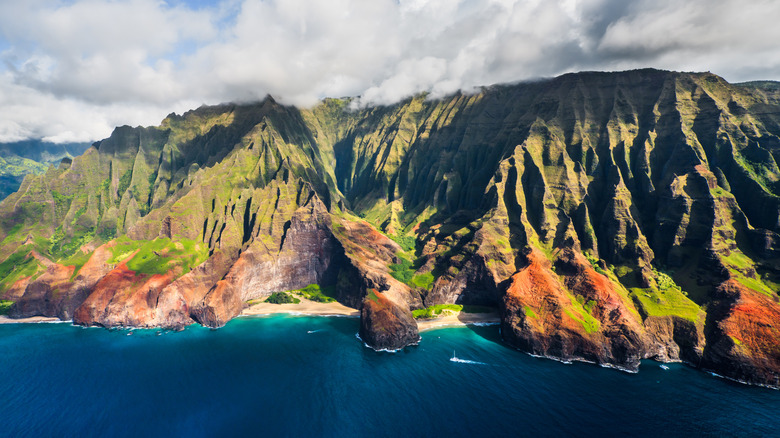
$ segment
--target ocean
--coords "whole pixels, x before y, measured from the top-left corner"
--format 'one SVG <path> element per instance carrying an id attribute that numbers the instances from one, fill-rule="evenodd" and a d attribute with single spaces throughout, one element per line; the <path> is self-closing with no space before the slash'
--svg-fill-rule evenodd
<path id="1" fill-rule="evenodd" d="M 567 364 L 530 356 L 502 344 L 497 326 L 454 327 L 423 332 L 421 344 L 393 353 L 372 351 L 356 337 L 359 321 L 355 318 L 276 316 L 237 318 L 217 331 L 194 325 L 179 333 L 159 330 L 113 330 L 76 327 L 66 323 L 0 325 L 0 436 L 164 437 L 280 436 L 291 437 L 476 436 L 780 436 L 780 391 L 736 383 L 680 364 L 668 364 L 668 370 L 653 361 L 643 362 L 639 372 L 634 374 L 583 363 Z"/>

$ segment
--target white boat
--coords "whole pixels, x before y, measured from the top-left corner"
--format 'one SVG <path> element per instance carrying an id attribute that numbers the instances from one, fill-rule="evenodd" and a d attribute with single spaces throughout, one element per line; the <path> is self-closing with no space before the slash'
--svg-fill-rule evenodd
<path id="1" fill-rule="evenodd" d="M 660 368 L 664 370 L 669 370 L 670 368 L 666 365 L 662 365 L 664 364 L 660 365 Z"/>

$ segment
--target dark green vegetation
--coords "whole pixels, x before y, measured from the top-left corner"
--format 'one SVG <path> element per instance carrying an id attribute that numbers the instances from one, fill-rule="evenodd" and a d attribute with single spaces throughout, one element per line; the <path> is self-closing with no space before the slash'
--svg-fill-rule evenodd
<path id="1" fill-rule="evenodd" d="M 95 297 L 82 307 L 86 323 L 121 324 L 154 314 L 218 326 L 236 315 L 245 301 L 285 289 L 314 300 L 336 298 L 355 307 L 372 302 L 371 323 L 389 333 L 397 329 L 416 339 L 409 310 L 462 303 L 494 306 L 502 310 L 503 332 L 514 344 L 531 349 L 562 347 L 539 354 L 579 356 L 591 361 L 632 364 L 658 351 L 712 366 L 741 363 L 726 371 L 739 379 L 779 365 L 780 334 L 769 322 L 780 316 L 780 89 L 767 83 L 733 85 L 714 75 L 642 70 L 628 72 L 571 74 L 544 81 L 488 87 L 473 95 L 457 94 L 435 101 L 420 95 L 389 106 L 352 109 L 350 99 L 328 99 L 310 110 L 283 106 L 269 98 L 257 104 L 206 107 L 166 118 L 157 128 L 121 128 L 69 163 L 26 178 L 19 191 L 0 203 L 0 261 L 4 294 L 49 293 L 62 278 L 43 275 L 43 263 L 54 262 L 80 270 L 104 243 L 110 269 L 123 264 L 141 279 L 116 271 L 111 279 L 131 285 L 112 300 Z M 141 307 L 117 323 L 103 302 Z M 165 274 L 172 283 L 141 285 L 151 274 Z M 46 303 L 37 295 L 16 302 Z M 84 297 L 74 285 L 69 296 Z M 23 287 L 45 281 L 47 287 Z M 159 312 L 158 302 L 172 307 Z"/>
<path id="2" fill-rule="evenodd" d="M 433 273 L 424 273 L 413 276 L 409 285 L 413 287 L 428 290 L 430 289 L 435 279 Z"/>
<path id="3" fill-rule="evenodd" d="M 247 303 L 252 305 L 263 301 L 276 304 L 293 303 L 300 303 L 300 299 L 295 296 L 298 296 L 314 302 L 329 303 L 338 301 L 333 297 L 336 293 L 335 286 L 328 286 L 322 287 L 316 284 L 311 284 L 299 290 L 291 290 L 283 292 L 274 292 L 266 300 L 251 300 Z"/>
<path id="4" fill-rule="evenodd" d="M 399 281 L 413 288 L 428 290 L 430 289 L 435 279 L 434 274 L 429 272 L 417 274 L 412 262 L 403 255 L 399 253 L 399 263 L 390 264 L 390 275 Z"/>
<path id="5" fill-rule="evenodd" d="M 311 284 L 299 290 L 291 291 L 291 293 L 298 294 L 307 299 L 312 301 L 325 303 L 336 302 L 335 296 L 335 286 L 322 287 L 316 284 Z"/>
<path id="6" fill-rule="evenodd" d="M 441 304 L 437 305 L 433 305 L 423 309 L 414 310 L 412 313 L 415 319 L 431 319 L 448 314 L 456 314 L 461 312 L 466 313 L 495 313 L 496 309 L 490 307 L 473 305 L 447 304 Z"/>
<path id="7" fill-rule="evenodd" d="M 390 269 L 391 274 L 394 278 L 403 283 L 410 284 L 414 275 L 414 270 L 412 267 L 412 262 L 408 259 L 401 257 L 399 263 L 391 264 Z"/>
<path id="8" fill-rule="evenodd" d="M 8 312 L 10 308 L 13 303 L 13 301 L 7 300 L 0 300 L 0 315 L 6 315 Z"/>
<path id="9" fill-rule="evenodd" d="M 274 292 L 264 301 L 273 304 L 296 304 L 300 303 L 300 299 L 296 298 L 289 293 L 285 292 Z"/>
<path id="10" fill-rule="evenodd" d="M 414 319 L 429 319 L 437 317 L 443 314 L 454 313 L 458 313 L 463 310 L 463 306 L 456 304 L 440 304 L 430 306 L 424 309 L 415 310 L 412 312 Z"/>

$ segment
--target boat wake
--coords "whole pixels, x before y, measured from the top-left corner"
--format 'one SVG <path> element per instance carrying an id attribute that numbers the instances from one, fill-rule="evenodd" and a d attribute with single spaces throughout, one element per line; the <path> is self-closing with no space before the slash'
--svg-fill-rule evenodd
<path id="1" fill-rule="evenodd" d="M 321 329 L 317 329 L 319 330 L 310 330 L 306 332 L 309 334 L 320 332 L 324 330 Z"/>
<path id="2" fill-rule="evenodd" d="M 467 364 L 486 365 L 488 365 L 486 363 L 482 362 L 464 359 L 458 358 L 453 351 L 453 355 L 449 360 L 452 362 Z"/>

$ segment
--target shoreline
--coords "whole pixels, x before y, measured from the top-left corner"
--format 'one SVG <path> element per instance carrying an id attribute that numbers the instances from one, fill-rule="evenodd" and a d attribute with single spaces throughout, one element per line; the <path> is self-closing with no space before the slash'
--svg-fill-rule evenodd
<path id="1" fill-rule="evenodd" d="M 60 322 L 64 322 L 58 318 L 54 317 L 35 316 L 31 317 L 15 319 L 9 317 L 5 315 L 0 315 L 0 324 L 5 324 L 28 323 L 41 323 Z"/>
<path id="2" fill-rule="evenodd" d="M 327 316 L 360 317 L 360 311 L 337 302 L 327 303 L 315 302 L 301 298 L 301 303 L 295 304 L 289 303 L 285 304 L 261 303 L 254 304 L 244 309 L 237 317 L 256 316 L 263 316 L 279 314 L 285 314 L 305 316 Z M 416 320 L 419 332 L 424 332 L 441 328 L 456 327 L 464 327 L 470 325 L 492 325 L 501 323 L 497 312 L 485 313 L 466 313 L 460 312 L 431 319 L 424 319 Z"/>
<path id="3" fill-rule="evenodd" d="M 290 303 L 286 304 L 260 303 L 254 304 L 242 310 L 238 317 L 267 316 L 280 314 L 311 316 L 360 317 L 360 311 L 337 302 L 323 303 L 302 299 L 300 303 L 294 304 Z M 423 332 L 442 328 L 472 325 L 491 325 L 500 323 L 500 319 L 497 313 L 461 313 L 450 314 L 432 319 L 426 319 L 416 320 L 419 332 Z M 63 322 L 59 318 L 53 317 L 36 316 L 26 318 L 14 319 L 4 315 L 0 315 L 0 324 L 35 323 L 44 323 Z"/>
<path id="4" fill-rule="evenodd" d="M 290 314 L 306 316 L 335 316 L 358 317 L 360 314 L 359 310 L 349 307 L 337 302 L 326 303 L 316 302 L 298 297 L 302 302 L 295 304 L 290 303 L 284 304 L 276 304 L 263 302 L 251 305 L 243 310 L 237 317 L 248 316 L 259 316 L 277 314 Z"/>
<path id="5" fill-rule="evenodd" d="M 420 332 L 428 331 L 440 328 L 474 325 L 492 325 L 501 323 L 497 312 L 485 313 L 468 313 L 460 312 L 453 314 L 451 313 L 447 315 L 432 319 L 423 319 L 417 320 L 418 330 Z"/>
<path id="6" fill-rule="evenodd" d="M 360 312 L 356 309 L 337 303 L 322 303 L 301 299 L 301 303 L 295 304 L 285 304 L 257 303 L 246 308 L 236 317 L 258 317 L 285 314 L 300 316 L 344 317 L 360 317 Z M 419 333 L 439 329 L 457 327 L 465 327 L 469 325 L 496 325 L 501 323 L 497 312 L 489 313 L 461 313 L 452 313 L 432 319 L 416 320 Z M 709 374 L 715 377 L 743 385 L 760 387 L 772 390 L 780 390 L 780 386 L 737 379 L 723 375 L 709 369 L 699 368 L 688 362 L 679 360 L 666 361 L 655 358 L 646 359 L 662 365 L 672 363 L 690 367 L 695 370 Z M 537 355 L 515 348 L 518 352 L 522 352 L 534 358 L 550 360 L 565 364 L 571 364 L 575 362 L 599 366 L 605 368 L 636 375 L 642 368 L 630 369 L 608 364 L 600 364 L 580 358 L 565 358 L 543 355 Z M 72 323 L 71 320 L 64 321 L 54 317 L 35 316 L 26 318 L 14 319 L 4 315 L 0 315 L 0 325 L 7 324 L 66 323 Z M 133 330 L 143 328 L 129 327 L 118 328 Z M 395 352 L 399 350 L 374 350 L 380 351 Z M 142 329 L 155 329 L 148 326 Z"/>
<path id="7" fill-rule="evenodd" d="M 322 303 L 301 298 L 301 303 L 294 304 L 290 303 L 286 304 L 258 303 L 245 308 L 235 317 L 260 316 L 265 316 L 281 314 L 307 316 L 336 316 L 356 318 L 360 316 L 360 311 L 337 302 L 329 303 Z M 501 323 L 498 313 L 465 313 L 461 312 L 430 319 L 416 319 L 418 331 L 422 332 L 449 327 L 464 327 L 468 325 L 489 325 Z M 34 316 L 16 319 L 0 314 L 0 324 L 29 324 L 59 322 L 64 322 L 58 318 L 46 316 Z"/>

